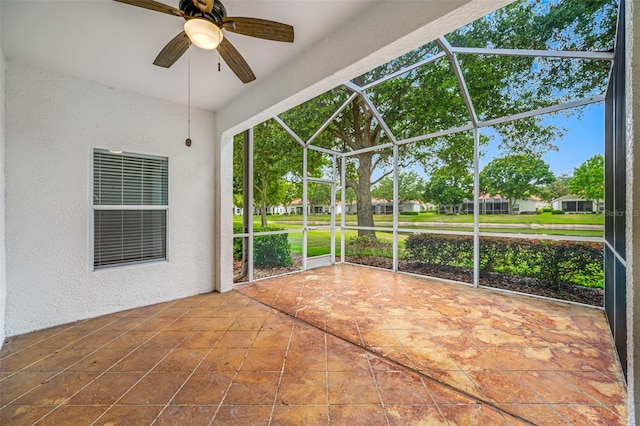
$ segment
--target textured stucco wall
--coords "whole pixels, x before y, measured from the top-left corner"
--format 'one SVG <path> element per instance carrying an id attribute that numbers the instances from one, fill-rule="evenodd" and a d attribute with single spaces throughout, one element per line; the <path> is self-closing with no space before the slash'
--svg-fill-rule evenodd
<path id="1" fill-rule="evenodd" d="M 444 0 L 430 1 L 398 0 L 376 2 L 364 13 L 344 27 L 319 42 L 270 77 L 263 79 L 229 105 L 217 112 L 218 147 L 216 163 L 220 166 L 216 174 L 217 206 L 232 206 L 232 136 L 275 115 L 333 88 L 384 63 L 508 4 L 514 0 Z M 222 208 L 216 218 L 216 229 L 218 233 L 216 287 L 220 291 L 230 290 L 232 283 L 232 208 Z"/>
<path id="2" fill-rule="evenodd" d="M 627 327 L 628 337 L 627 341 L 628 351 L 628 425 L 635 425 L 640 416 L 640 399 L 637 394 L 640 389 L 640 360 L 636 346 L 640 340 L 640 280 L 640 143 L 635 139 L 635 135 L 640 135 L 640 7 L 631 0 L 626 0 L 626 51 L 627 57 L 626 72 L 627 106 L 626 111 L 627 127 L 627 208 L 628 218 L 626 234 L 627 238 L 626 250 L 627 258 Z"/>
<path id="3" fill-rule="evenodd" d="M 6 299 L 6 260 L 5 237 L 5 137 L 5 62 L 4 55 L 0 47 L 0 348 L 2 347 L 5 336 L 5 321 Z"/>
<path id="4" fill-rule="evenodd" d="M 213 289 L 214 218 L 214 154 L 215 116 L 212 112 L 193 110 L 191 117 L 193 147 L 187 148 L 184 143 L 187 129 L 187 107 L 41 70 L 7 57 L 6 68 L 6 206 L 7 281 L 6 331 L 8 336 L 89 317 L 210 291 Z M 125 151 L 169 157 L 170 177 L 169 250 L 170 261 L 92 271 L 90 255 L 90 159 L 93 147 L 121 149 Z"/>

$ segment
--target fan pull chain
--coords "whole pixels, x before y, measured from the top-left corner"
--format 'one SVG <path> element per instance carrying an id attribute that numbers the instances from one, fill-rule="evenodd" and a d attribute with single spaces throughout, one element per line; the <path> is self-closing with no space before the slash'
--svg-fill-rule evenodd
<path id="1" fill-rule="evenodd" d="M 191 120 L 191 54 L 191 50 L 189 47 L 188 52 L 188 136 L 185 142 L 186 147 L 190 147 L 192 143 L 190 136 Z"/>
<path id="2" fill-rule="evenodd" d="M 221 70 L 220 58 L 220 54 L 218 50 L 218 72 L 222 71 Z"/>

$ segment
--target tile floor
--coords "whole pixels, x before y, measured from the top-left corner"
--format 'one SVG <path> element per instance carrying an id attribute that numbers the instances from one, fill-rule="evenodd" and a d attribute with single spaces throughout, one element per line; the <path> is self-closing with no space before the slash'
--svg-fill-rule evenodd
<path id="1" fill-rule="evenodd" d="M 442 403 L 451 404 L 458 398 L 470 398 L 498 409 L 504 415 L 513 414 L 534 424 L 574 424 L 579 425 L 626 424 L 626 387 L 603 311 L 563 303 L 501 293 L 352 265 L 336 265 L 299 274 L 267 280 L 239 287 L 239 291 L 255 299 L 304 321 L 419 374 L 424 382 L 434 381 L 447 386 L 450 391 L 444 399 L 431 393 L 442 414 L 449 422 L 456 411 L 455 405 L 442 408 Z M 387 382 L 389 375 L 376 375 L 376 386 Z"/>
<path id="2" fill-rule="evenodd" d="M 123 312 L 10 338 L 0 353 L 0 425 L 147 425 L 244 425 L 317 424 L 376 425 L 625 424 L 625 388 L 602 311 L 501 294 L 356 266 L 340 265 L 254 283 L 225 294 L 212 293 Z"/>

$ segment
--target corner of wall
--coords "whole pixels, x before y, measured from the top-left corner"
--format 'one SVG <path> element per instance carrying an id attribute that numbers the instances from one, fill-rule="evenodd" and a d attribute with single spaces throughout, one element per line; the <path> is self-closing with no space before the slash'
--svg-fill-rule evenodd
<path id="1" fill-rule="evenodd" d="M 6 335 L 5 328 L 6 294 L 6 264 L 5 235 L 5 145 L 5 63 L 3 51 L 0 46 L 0 347 L 1 349 Z"/>

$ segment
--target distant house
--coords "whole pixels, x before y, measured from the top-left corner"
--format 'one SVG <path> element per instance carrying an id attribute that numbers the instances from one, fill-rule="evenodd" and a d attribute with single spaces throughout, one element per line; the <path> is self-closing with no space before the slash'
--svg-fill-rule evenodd
<path id="1" fill-rule="evenodd" d="M 552 204 L 553 210 L 562 210 L 568 213 L 589 213 L 598 211 L 600 212 L 604 211 L 604 201 L 597 203 L 591 200 L 586 200 L 578 196 L 572 195 L 567 195 L 553 200 Z"/>
<path id="2" fill-rule="evenodd" d="M 537 196 L 532 196 L 526 199 L 517 199 L 513 206 L 513 211 L 511 211 L 509 200 L 498 195 L 493 195 L 485 194 L 479 197 L 479 214 L 516 214 L 533 212 L 549 205 Z M 463 212 L 463 213 L 474 214 L 474 200 L 465 199 L 463 203 L 454 206 L 452 212 L 457 214 Z M 438 205 L 438 214 L 445 214 L 447 211 L 445 205 Z"/>

